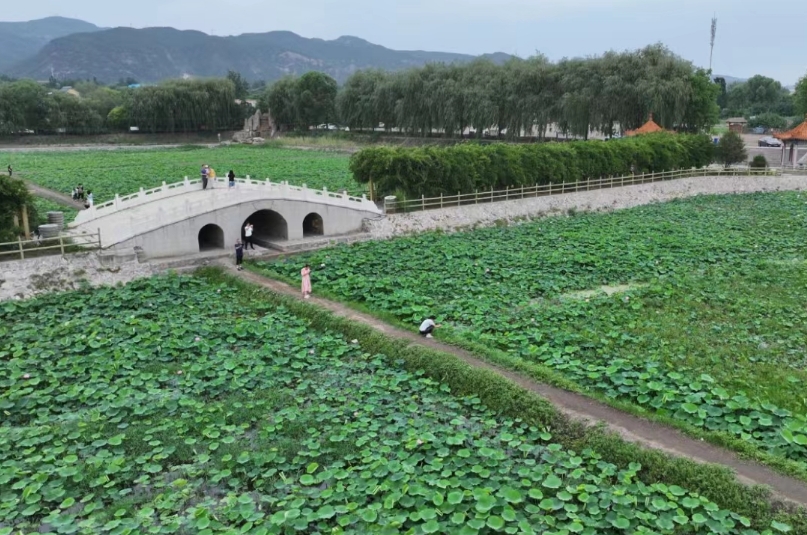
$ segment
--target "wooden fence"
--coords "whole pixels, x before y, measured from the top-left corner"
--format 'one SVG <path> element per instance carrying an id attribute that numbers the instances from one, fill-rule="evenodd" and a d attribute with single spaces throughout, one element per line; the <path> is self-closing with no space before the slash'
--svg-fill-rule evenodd
<path id="1" fill-rule="evenodd" d="M 100 228 L 97 232 L 72 235 L 61 235 L 51 238 L 41 238 L 37 240 L 24 240 L 20 238 L 15 242 L 0 243 L 0 261 L 9 260 L 8 255 L 14 255 L 22 259 L 41 256 L 45 256 L 58 253 L 63 257 L 67 254 L 81 251 L 102 249 Z"/>
<path id="2" fill-rule="evenodd" d="M 701 169 L 677 170 L 664 172 L 601 178 L 574 182 L 551 183 L 542 185 L 514 187 L 503 190 L 476 191 L 472 193 L 426 198 L 398 200 L 385 200 L 385 213 L 389 214 L 428 210 L 477 204 L 524 199 L 528 198 L 637 185 L 684 178 L 722 176 L 782 176 L 782 169 L 719 168 L 703 168 Z"/>

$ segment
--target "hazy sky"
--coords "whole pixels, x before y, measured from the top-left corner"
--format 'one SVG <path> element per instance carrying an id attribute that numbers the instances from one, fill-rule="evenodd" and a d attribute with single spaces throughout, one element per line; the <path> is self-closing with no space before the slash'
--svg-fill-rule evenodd
<path id="1" fill-rule="evenodd" d="M 539 50 L 551 59 L 599 54 L 609 49 L 624 50 L 659 42 L 700 66 L 708 66 L 710 21 L 714 12 L 718 17 L 718 30 L 713 63 L 713 72 L 742 78 L 761 73 L 791 85 L 807 73 L 807 34 L 802 27 L 807 17 L 807 4 L 804 0 L 782 3 L 757 0 L 145 0 L 111 2 L 107 0 L 0 0 L 0 20 L 17 21 L 56 15 L 83 19 L 101 26 L 171 26 L 181 29 L 194 29 L 218 35 L 228 35 L 286 29 L 307 37 L 332 39 L 342 35 L 354 35 L 394 49 L 417 49 L 477 54 L 500 51 L 527 57 Z"/>

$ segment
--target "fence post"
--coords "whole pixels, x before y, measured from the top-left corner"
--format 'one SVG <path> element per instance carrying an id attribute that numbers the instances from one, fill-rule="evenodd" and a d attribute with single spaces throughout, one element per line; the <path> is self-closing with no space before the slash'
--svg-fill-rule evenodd
<path id="1" fill-rule="evenodd" d="M 425 195 L 422 194 L 422 210 L 425 211 Z"/>
<path id="2" fill-rule="evenodd" d="M 478 204 L 478 190 L 479 189 L 475 190 L 475 204 Z"/>
<path id="3" fill-rule="evenodd" d="M 551 196 L 552 194 L 552 182 L 550 181 L 548 186 L 548 195 Z M 536 187 L 536 197 L 537 195 L 537 185 Z"/>
<path id="4" fill-rule="evenodd" d="M 461 192 L 458 191 L 457 201 L 457 205 L 458 207 L 461 206 Z"/>
<path id="5" fill-rule="evenodd" d="M 21 238 L 18 234 L 18 241 L 19 249 L 21 257 L 21 260 L 24 260 L 24 252 Z"/>
<path id="6" fill-rule="evenodd" d="M 63 239 L 61 232 L 59 234 L 59 239 L 61 255 L 63 258 L 65 255 Z"/>
<path id="7" fill-rule="evenodd" d="M 506 194 L 505 199 L 506 201 L 509 200 L 509 186 L 510 185 L 506 186 Z"/>
<path id="8" fill-rule="evenodd" d="M 442 210 L 443 206 L 443 195 L 441 191 L 440 198 L 440 207 Z"/>
<path id="9" fill-rule="evenodd" d="M 522 184 L 521 189 L 521 199 L 525 198 L 524 197 L 524 187 Z"/>
<path id="10" fill-rule="evenodd" d="M 562 182 L 561 193 L 562 195 L 565 191 L 565 177 Z"/>

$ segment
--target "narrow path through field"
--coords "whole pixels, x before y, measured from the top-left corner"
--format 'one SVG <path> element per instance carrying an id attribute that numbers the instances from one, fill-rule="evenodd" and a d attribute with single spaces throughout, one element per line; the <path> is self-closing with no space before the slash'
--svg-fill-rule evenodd
<path id="1" fill-rule="evenodd" d="M 356 311 L 342 304 L 313 296 L 307 302 L 328 310 L 337 315 L 369 326 L 389 336 L 454 355 L 471 366 L 492 371 L 549 400 L 558 410 L 572 419 L 588 421 L 593 424 L 602 422 L 609 430 L 618 434 L 625 440 L 699 462 L 723 465 L 733 470 L 741 482 L 751 485 L 769 486 L 777 497 L 802 504 L 807 504 L 807 484 L 780 474 L 762 465 L 741 459 L 732 452 L 687 436 L 676 430 L 620 411 L 581 395 L 530 380 L 515 373 L 487 363 L 468 352 L 433 339 L 424 339 L 419 334 L 394 327 L 368 315 Z M 299 288 L 246 271 L 237 272 L 229 263 L 227 268 L 244 280 L 259 285 L 276 293 L 300 298 Z"/>
<path id="2" fill-rule="evenodd" d="M 24 181 L 29 191 L 36 196 L 48 199 L 64 206 L 79 210 L 84 210 L 84 205 L 80 202 L 72 199 L 69 195 L 63 194 L 53 190 L 48 189 L 33 183 L 25 179 Z"/>

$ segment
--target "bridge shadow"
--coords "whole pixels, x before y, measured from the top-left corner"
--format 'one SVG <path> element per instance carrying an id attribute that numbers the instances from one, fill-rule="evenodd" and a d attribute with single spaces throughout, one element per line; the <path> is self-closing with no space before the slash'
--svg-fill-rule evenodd
<path id="1" fill-rule="evenodd" d="M 225 245 L 224 232 L 218 225 L 212 224 L 207 224 L 199 230 L 198 238 L 199 251 L 202 252 L 217 249 L 223 249 Z"/>
<path id="2" fill-rule="evenodd" d="M 244 221 L 241 227 L 241 234 L 242 240 L 245 238 L 244 227 L 248 222 L 254 226 L 252 239 L 255 244 L 269 248 L 272 242 L 288 240 L 288 225 L 284 217 L 280 213 L 266 209 L 257 211 Z"/>
<path id="3" fill-rule="evenodd" d="M 318 214 L 312 212 L 305 217 L 303 221 L 303 237 L 320 236 L 324 234 L 324 225 L 322 217 Z"/>

